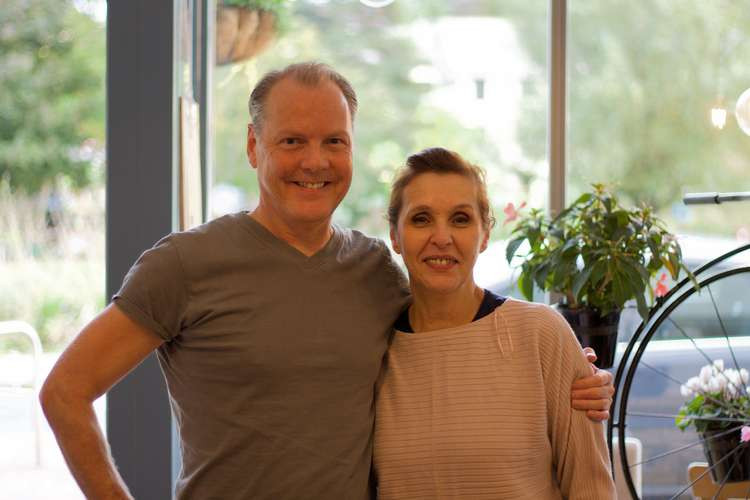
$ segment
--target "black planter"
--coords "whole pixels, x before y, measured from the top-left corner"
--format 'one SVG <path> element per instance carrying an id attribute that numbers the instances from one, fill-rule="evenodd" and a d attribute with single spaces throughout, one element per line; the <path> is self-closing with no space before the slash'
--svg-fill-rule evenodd
<path id="1" fill-rule="evenodd" d="M 583 307 L 575 309 L 568 308 L 560 303 L 557 308 L 569 324 L 583 347 L 590 347 L 594 349 L 597 355 L 596 366 L 600 368 L 609 368 L 613 366 L 617 344 L 617 338 L 620 310 L 614 311 L 602 316 L 597 310 Z"/>
<path id="2" fill-rule="evenodd" d="M 721 483 L 727 478 L 725 482 L 738 482 L 750 479 L 750 448 L 747 442 L 729 458 L 723 459 L 740 445 L 740 429 L 734 431 L 719 437 L 713 437 L 727 430 L 706 431 L 700 433 L 703 440 L 703 448 L 711 473 L 714 482 Z"/>

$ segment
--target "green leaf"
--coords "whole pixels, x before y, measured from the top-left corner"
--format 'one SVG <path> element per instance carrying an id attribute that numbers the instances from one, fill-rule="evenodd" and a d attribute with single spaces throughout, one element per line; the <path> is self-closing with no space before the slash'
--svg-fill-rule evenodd
<path id="1" fill-rule="evenodd" d="M 506 258 L 508 263 L 512 263 L 511 262 L 521 244 L 526 240 L 526 236 L 522 236 L 512 240 L 507 244 L 506 251 Z"/>
<path id="2" fill-rule="evenodd" d="M 578 301 L 581 297 L 580 295 L 581 291 L 588 281 L 593 271 L 593 267 L 587 267 L 577 274 L 573 282 L 572 292 Z"/>
<path id="3" fill-rule="evenodd" d="M 527 275 L 522 274 L 519 278 L 518 282 L 519 288 L 524 297 L 525 298 L 530 301 L 533 301 L 533 281 L 526 276 Z"/>
<path id="4" fill-rule="evenodd" d="M 647 304 L 643 292 L 635 295 L 637 305 L 637 309 L 639 314 L 643 320 L 647 320 L 649 313 L 649 308 Z"/>

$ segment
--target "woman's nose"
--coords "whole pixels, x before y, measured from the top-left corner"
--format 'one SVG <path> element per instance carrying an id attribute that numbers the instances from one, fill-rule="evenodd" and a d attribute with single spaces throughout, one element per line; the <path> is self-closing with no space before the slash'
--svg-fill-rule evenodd
<path id="1" fill-rule="evenodd" d="M 431 240 L 433 244 L 440 248 L 443 248 L 450 245 L 452 242 L 452 235 L 449 227 L 443 224 L 436 224 Z"/>

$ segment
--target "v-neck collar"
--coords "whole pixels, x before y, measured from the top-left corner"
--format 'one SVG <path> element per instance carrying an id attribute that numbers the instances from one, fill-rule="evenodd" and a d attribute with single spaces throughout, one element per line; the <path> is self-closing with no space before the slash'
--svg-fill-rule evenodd
<path id="1" fill-rule="evenodd" d="M 330 255 L 335 254 L 340 246 L 342 238 L 342 229 L 332 223 L 332 234 L 326 243 L 322 248 L 312 255 L 308 256 L 284 240 L 278 237 L 267 228 L 250 216 L 249 211 L 244 211 L 237 214 L 242 224 L 252 235 L 272 252 L 276 253 L 281 252 L 290 260 L 304 269 L 313 269 L 319 267 Z"/>

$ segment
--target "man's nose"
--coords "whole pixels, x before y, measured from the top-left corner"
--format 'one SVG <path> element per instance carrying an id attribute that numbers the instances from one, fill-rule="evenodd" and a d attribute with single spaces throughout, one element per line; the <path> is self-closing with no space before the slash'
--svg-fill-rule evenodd
<path id="1" fill-rule="evenodd" d="M 330 167 L 329 166 L 329 160 L 328 155 L 323 145 L 310 143 L 305 149 L 301 164 L 301 167 L 306 170 L 314 171 Z"/>

